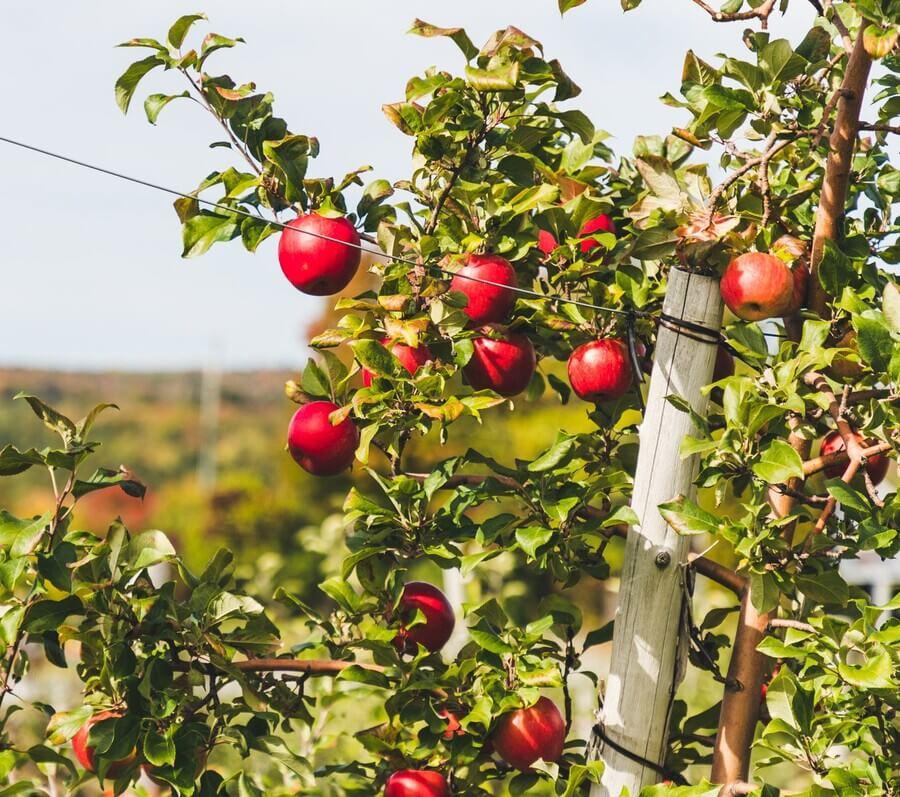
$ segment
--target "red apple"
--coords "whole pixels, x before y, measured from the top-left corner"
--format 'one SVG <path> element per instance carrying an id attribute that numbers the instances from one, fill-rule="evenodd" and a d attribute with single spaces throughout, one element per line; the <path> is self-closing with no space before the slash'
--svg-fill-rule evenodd
<path id="1" fill-rule="evenodd" d="M 414 770 L 408 769 L 395 772 L 387 780 L 383 797 L 450 797 L 450 789 L 444 776 L 437 772 L 426 770 Z"/>
<path id="2" fill-rule="evenodd" d="M 717 381 L 724 379 L 733 375 L 735 371 L 735 362 L 733 357 L 729 351 L 721 345 L 717 349 L 713 374 L 713 381 Z"/>
<path id="3" fill-rule="evenodd" d="M 319 476 L 331 476 L 343 471 L 352 464 L 359 439 L 358 429 L 348 417 L 334 426 L 329 419 L 329 415 L 341 408 L 329 401 L 314 401 L 300 407 L 291 419 L 288 430 L 288 447 L 292 457 L 303 468 L 310 473 Z"/>
<path id="4" fill-rule="evenodd" d="M 720 290 L 724 302 L 735 315 L 744 320 L 756 321 L 772 317 L 783 316 L 791 305 L 794 289 L 794 279 L 788 266 L 781 259 L 769 254 L 752 252 L 743 254 L 732 260 L 726 268 L 720 283 Z"/>
<path id="5" fill-rule="evenodd" d="M 601 214 L 584 223 L 578 233 L 578 237 L 581 238 L 591 233 L 598 232 L 602 232 L 615 234 L 616 230 L 612 219 L 606 214 Z M 588 238 L 580 242 L 580 249 L 582 254 L 587 254 L 600 245 L 599 241 L 594 238 Z"/>
<path id="6" fill-rule="evenodd" d="M 544 230 L 538 230 L 537 242 L 538 248 L 544 255 L 549 255 L 557 248 L 558 243 L 555 237 L 551 232 Z"/>
<path id="7" fill-rule="evenodd" d="M 802 263 L 795 263 L 791 269 L 793 282 L 793 288 L 791 302 L 786 312 L 786 315 L 792 315 L 797 313 L 801 310 L 805 303 L 808 283 L 810 277 L 810 273 L 808 267 Z"/>
<path id="8" fill-rule="evenodd" d="M 539 759 L 549 762 L 557 761 L 562 755 L 566 733 L 564 720 L 556 705 L 546 697 L 541 697 L 533 706 L 508 713 L 501 717 L 491 737 L 495 750 L 508 764 L 522 771 L 526 771 Z"/>
<path id="9" fill-rule="evenodd" d="M 877 454 L 867 458 L 866 470 L 873 484 L 877 485 L 885 478 L 889 465 L 889 459 L 883 454 Z M 820 454 L 824 455 L 845 450 L 845 442 L 837 430 L 831 432 L 823 439 Z M 825 475 L 829 478 L 841 478 L 846 468 L 846 463 L 832 465 L 824 469 Z M 855 432 L 854 436 L 860 446 L 866 447 L 866 442 L 862 435 Z"/>
<path id="10" fill-rule="evenodd" d="M 465 735 L 465 731 L 462 727 L 456 712 L 447 709 L 443 709 L 438 712 L 438 716 L 446 720 L 446 725 L 442 735 L 443 740 L 451 740 L 455 737 Z"/>
<path id="11" fill-rule="evenodd" d="M 477 390 L 490 389 L 505 397 L 512 397 L 522 392 L 529 384 L 536 368 L 536 356 L 534 348 L 529 338 L 523 334 L 506 331 L 502 338 L 478 337 L 473 340 L 474 351 L 471 358 L 464 368 L 464 372 L 470 385 Z"/>
<path id="12" fill-rule="evenodd" d="M 93 726 L 105 720 L 121 717 L 122 712 L 108 710 L 99 712 L 86 721 L 72 739 L 72 745 L 76 758 L 85 770 L 92 773 L 96 772 L 95 748 L 88 744 L 90 731 Z M 137 755 L 135 750 L 125 758 L 112 762 L 106 771 L 106 775 L 111 778 L 116 778 L 127 770 L 135 762 Z"/>
<path id="13" fill-rule="evenodd" d="M 408 627 L 402 626 L 394 639 L 395 646 L 403 652 L 415 653 L 419 643 L 431 652 L 441 649 L 451 636 L 455 625 L 455 617 L 453 609 L 443 592 L 435 586 L 425 582 L 408 582 L 405 586 L 397 608 L 398 614 L 402 622 L 412 622 L 416 616 L 417 611 L 421 611 L 425 621 Z"/>
<path id="14" fill-rule="evenodd" d="M 808 281 L 810 276 L 809 265 L 809 253 L 807 244 L 802 240 L 794 236 L 788 235 L 782 235 L 770 246 L 770 252 L 787 263 L 792 272 L 793 282 L 793 288 L 792 299 L 786 315 L 793 315 L 800 311 L 805 303 Z"/>
<path id="15" fill-rule="evenodd" d="M 632 373 L 627 346 L 622 340 L 614 338 L 605 338 L 580 345 L 570 356 L 568 362 L 568 376 L 573 389 L 579 397 L 587 401 L 598 402 L 617 399 L 624 395 L 632 385 Z"/>
<path id="16" fill-rule="evenodd" d="M 283 273 L 298 290 L 309 295 L 320 296 L 335 294 L 347 286 L 354 276 L 360 264 L 361 254 L 359 249 L 353 248 L 360 245 L 360 238 L 352 224 L 345 218 L 328 218 L 315 213 L 309 213 L 292 220 L 283 231 L 279 241 L 278 256 Z"/>
<path id="17" fill-rule="evenodd" d="M 396 357 L 407 371 L 413 376 L 420 367 L 433 360 L 433 356 L 427 346 L 423 345 L 413 347 L 396 341 L 390 348 L 391 353 Z M 362 369 L 362 380 L 365 387 L 370 387 L 374 375 L 368 369 Z M 386 337 L 381 340 L 382 345 L 387 346 L 392 340 Z"/>
<path id="18" fill-rule="evenodd" d="M 509 261 L 502 257 L 490 254 L 480 255 L 474 254 L 468 256 L 467 263 L 451 279 L 450 289 L 464 294 L 468 300 L 468 304 L 463 310 L 470 317 L 472 326 L 479 326 L 505 320 L 515 301 L 515 293 L 504 286 L 517 287 L 516 273 Z M 475 280 L 484 280 L 488 282 L 480 282 Z"/>

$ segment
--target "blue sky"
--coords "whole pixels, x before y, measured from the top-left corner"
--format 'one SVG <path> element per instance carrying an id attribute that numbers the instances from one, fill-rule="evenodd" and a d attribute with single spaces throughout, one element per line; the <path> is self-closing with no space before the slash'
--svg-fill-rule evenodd
<path id="1" fill-rule="evenodd" d="M 594 0 L 560 19 L 554 0 L 456 0 L 452 3 L 399 0 L 237 1 L 126 3 L 114 0 L 56 4 L 52 7 L 4 3 L 0 9 L 0 25 L 5 34 L 0 63 L 6 76 L 2 134 L 188 191 L 229 155 L 205 146 L 217 136 L 213 121 L 191 102 L 166 108 L 156 129 L 147 124 L 138 101 L 124 118 L 113 101 L 113 82 L 137 51 L 115 49 L 113 45 L 134 36 L 163 36 L 170 22 L 183 13 L 206 11 L 210 30 L 247 39 L 245 46 L 220 56 L 218 63 L 240 83 L 250 79 L 276 95 L 276 108 L 296 131 L 317 135 L 323 149 L 312 170 L 318 174 L 341 174 L 361 164 L 373 164 L 376 175 L 396 179 L 409 173 L 409 142 L 381 116 L 381 103 L 401 99 L 406 79 L 430 65 L 460 70 L 461 58 L 452 42 L 404 35 L 414 16 L 442 26 L 463 25 L 478 45 L 496 29 L 512 23 L 543 42 L 547 55 L 558 58 L 584 91 L 571 105 L 587 112 L 597 126 L 612 132 L 617 151 L 628 151 L 636 134 L 664 132 L 683 120 L 657 100 L 666 90 L 677 91 L 683 53 L 690 47 L 703 57 L 738 49 L 742 25 L 715 25 L 688 0 L 646 0 L 638 10 L 623 15 L 616 0 Z M 5 184 L 0 199 L 4 230 L 0 260 L 4 305 L 0 323 L 0 365 L 82 369 L 181 369 L 212 363 L 228 368 L 296 367 L 305 359 L 304 326 L 319 313 L 320 301 L 294 291 L 279 271 L 273 237 L 252 257 L 237 243 L 217 246 L 202 258 L 182 261 L 178 224 L 169 197 L 0 145 L 0 162 Z M 810 25 L 811 5 L 795 2 L 787 18 L 772 19 L 773 34 L 796 40 Z M 172 74 L 148 78 L 143 91 L 181 90 Z"/>

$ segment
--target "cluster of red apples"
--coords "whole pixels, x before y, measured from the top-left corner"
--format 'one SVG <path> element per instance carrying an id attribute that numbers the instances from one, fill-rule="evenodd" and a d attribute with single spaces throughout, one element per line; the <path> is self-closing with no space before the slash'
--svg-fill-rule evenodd
<path id="1" fill-rule="evenodd" d="M 530 338 L 503 325 L 514 305 L 518 282 L 516 272 L 509 260 L 494 254 L 470 254 L 451 280 L 450 290 L 463 294 L 468 302 L 463 309 L 477 335 L 472 339 L 473 354 L 462 370 L 470 386 L 477 390 L 491 390 L 505 397 L 514 397 L 526 389 L 534 374 L 538 360 Z M 343 290 L 353 277 L 360 263 L 359 236 L 346 218 L 325 218 L 314 213 L 299 216 L 287 226 L 279 242 L 279 260 L 284 274 L 298 290 L 311 295 L 327 295 Z M 295 460 L 308 472 L 322 476 L 335 475 L 351 465 L 358 442 L 358 432 L 350 418 L 332 425 L 328 417 L 339 408 L 332 401 L 313 401 L 297 409 L 288 430 L 288 447 Z M 606 337 L 578 346 L 568 360 L 568 376 L 574 392 L 581 398 L 595 403 L 621 398 L 632 386 L 632 373 L 626 345 L 620 338 Z M 411 375 L 434 357 L 425 343 L 415 347 L 385 338 L 381 341 Z M 579 249 L 587 257 L 601 244 L 591 233 L 615 233 L 614 222 L 604 213 L 583 224 Z M 539 232 L 537 247 L 548 257 L 558 247 L 555 237 L 547 231 Z M 367 388 L 375 375 L 364 369 L 362 379 Z"/>
<path id="2" fill-rule="evenodd" d="M 537 362 L 534 347 L 526 335 L 503 326 L 513 308 L 518 281 L 514 267 L 508 260 L 496 254 L 470 254 L 451 280 L 450 289 L 465 295 L 469 326 L 480 334 L 473 338 L 473 354 L 463 370 L 468 383 L 477 390 L 488 389 L 508 398 L 519 394 L 530 384 Z M 802 308 L 809 278 L 806 244 L 787 234 L 774 242 L 769 253 L 751 252 L 736 256 L 727 266 L 719 283 L 723 301 L 735 316 L 747 322 L 794 315 Z M 329 218 L 311 212 L 288 223 L 279 243 L 279 260 L 284 274 L 299 291 L 316 296 L 334 294 L 349 285 L 360 264 L 360 237 L 347 218 Z M 360 437 L 354 423 L 348 417 L 333 425 L 328 417 L 340 408 L 330 401 L 313 401 L 298 408 L 289 425 L 288 449 L 299 465 L 316 476 L 332 476 L 351 466 Z M 632 388 L 633 380 L 627 345 L 618 337 L 604 337 L 577 347 L 569 356 L 567 371 L 574 393 L 588 402 L 618 400 Z M 384 337 L 381 341 L 411 375 L 435 358 L 427 345 L 410 346 Z M 582 225 L 578 247 L 583 256 L 592 257 L 600 243 L 591 233 L 615 233 L 615 226 L 609 215 L 601 214 Z M 724 347 L 718 349 L 713 379 L 721 380 L 734 372 L 734 360 Z M 539 230 L 536 247 L 549 258 L 559 244 L 551 232 Z M 828 453 L 841 439 L 834 432 L 823 441 L 822 453 Z M 876 456 L 869 465 L 870 476 L 876 481 L 882 465 Z M 370 386 L 375 375 L 364 369 L 362 375 L 363 385 Z M 856 366 L 848 361 L 836 360 L 835 369 Z"/>
<path id="3" fill-rule="evenodd" d="M 546 697 L 541 697 L 534 705 L 504 714 L 498 721 L 489 741 L 491 747 L 508 765 L 526 772 L 539 759 L 549 762 L 557 761 L 562 755 L 566 732 L 564 720 L 556 705 Z M 397 610 L 400 619 L 408 622 L 420 613 L 424 621 L 406 626 L 402 624 L 393 642 L 401 653 L 416 653 L 419 645 L 432 652 L 440 650 L 450 638 L 455 622 L 453 609 L 443 592 L 434 586 L 424 582 L 409 582 L 405 585 Z M 444 776 L 437 771 L 407 769 L 394 772 L 386 782 L 385 797 L 450 797 L 449 786 Z M 445 707 L 439 714 L 447 722 L 442 737 L 447 741 L 465 733 L 454 710 Z"/>

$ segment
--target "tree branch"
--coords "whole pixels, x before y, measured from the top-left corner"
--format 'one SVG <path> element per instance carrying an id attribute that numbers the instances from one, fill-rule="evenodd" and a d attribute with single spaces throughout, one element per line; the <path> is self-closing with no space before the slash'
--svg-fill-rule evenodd
<path id="1" fill-rule="evenodd" d="M 810 261 L 811 277 L 808 284 L 807 306 L 820 316 L 825 317 L 828 297 L 819 281 L 818 272 L 827 240 L 840 240 L 853 155 L 858 129 L 860 112 L 872 62 L 863 45 L 863 38 L 868 22 L 863 20 L 854 46 L 848 60 L 837 103 L 838 112 L 830 139 L 824 178 L 813 238 Z"/>
<path id="2" fill-rule="evenodd" d="M 737 21 L 744 21 L 754 19 L 759 19 L 763 30 L 767 29 L 768 19 L 775 7 L 777 0 L 767 0 L 756 9 L 742 12 L 734 12 L 730 13 L 718 11 L 703 0 L 693 0 L 693 2 L 705 11 L 714 22 L 723 23 Z"/>

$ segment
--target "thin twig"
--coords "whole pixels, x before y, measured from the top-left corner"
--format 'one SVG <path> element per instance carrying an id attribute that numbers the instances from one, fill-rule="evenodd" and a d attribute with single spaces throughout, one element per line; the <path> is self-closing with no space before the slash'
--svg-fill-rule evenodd
<path id="1" fill-rule="evenodd" d="M 744 21 L 754 19 L 759 19 L 764 30 L 767 29 L 768 19 L 775 7 L 777 0 L 768 0 L 756 9 L 742 12 L 730 12 L 732 13 L 718 11 L 703 0 L 693 0 L 693 2 L 705 11 L 713 21 L 721 23 L 737 21 Z"/>
<path id="2" fill-rule="evenodd" d="M 807 623 L 786 618 L 772 618 L 768 624 L 770 628 L 788 628 L 813 633 L 818 633 L 816 629 L 811 625 Z"/>
<path id="3" fill-rule="evenodd" d="M 241 154 L 253 170 L 258 176 L 262 174 L 261 168 L 243 144 L 238 139 L 228 124 L 215 110 L 207 99 L 201 87 L 191 76 L 185 68 L 179 69 L 199 96 L 199 102 L 217 121 L 226 133 L 235 149 Z"/>

